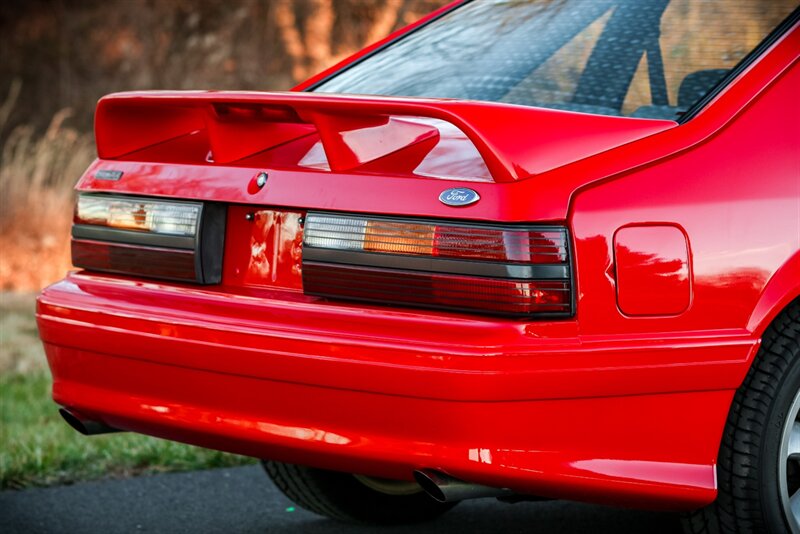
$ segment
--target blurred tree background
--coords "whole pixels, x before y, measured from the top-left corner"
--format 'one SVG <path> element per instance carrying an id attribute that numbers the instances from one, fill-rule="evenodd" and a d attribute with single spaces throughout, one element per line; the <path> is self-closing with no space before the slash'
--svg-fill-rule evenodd
<path id="1" fill-rule="evenodd" d="M 444 4 L 442 0 L 53 0 L 4 0 L 0 5 L 0 94 L 7 96 L 14 83 L 21 85 L 19 94 L 0 135 L 21 124 L 30 124 L 42 132 L 58 110 L 71 109 L 70 125 L 88 132 L 96 99 L 109 92 L 142 89 L 226 89 L 265 90 L 286 89 Z"/>
<path id="2" fill-rule="evenodd" d="M 105 94 L 116 91 L 148 89 L 284 90 L 446 3 L 442 0 L 3 0 L 0 5 L 0 290 L 34 290 L 61 277 L 69 265 L 68 233 L 71 215 L 73 185 L 95 154 L 91 132 L 95 101 Z"/>

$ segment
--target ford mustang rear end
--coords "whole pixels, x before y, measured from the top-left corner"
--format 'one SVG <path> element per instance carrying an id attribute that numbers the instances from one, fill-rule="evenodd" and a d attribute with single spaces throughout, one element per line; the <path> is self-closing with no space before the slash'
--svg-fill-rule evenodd
<path id="1" fill-rule="evenodd" d="M 800 114 L 798 106 L 800 31 L 792 3 L 724 2 L 725 31 L 717 36 L 712 9 L 666 1 L 516 2 L 457 2 L 288 92 L 138 92 L 109 95 L 99 102 L 95 122 L 98 157 L 79 181 L 72 237 L 74 272 L 41 293 L 37 318 L 54 379 L 53 396 L 70 424 L 86 433 L 127 430 L 261 458 L 277 486 L 300 505 L 333 518 L 389 523 L 433 518 L 464 498 L 493 495 L 505 499 L 563 498 L 638 507 L 692 511 L 685 524 L 690 532 L 800 531 Z M 751 29 L 735 58 L 719 52 L 733 22 Z M 690 7 L 709 29 L 706 40 L 685 33 L 680 22 Z"/>

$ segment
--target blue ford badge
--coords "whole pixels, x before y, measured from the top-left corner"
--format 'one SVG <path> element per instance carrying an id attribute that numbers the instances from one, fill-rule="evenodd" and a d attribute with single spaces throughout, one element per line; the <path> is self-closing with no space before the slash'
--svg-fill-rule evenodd
<path id="1" fill-rule="evenodd" d="M 479 194 L 475 191 L 468 188 L 452 188 L 444 191 L 439 195 L 439 200 L 444 204 L 450 206 L 466 206 L 477 202 L 480 198 Z"/>

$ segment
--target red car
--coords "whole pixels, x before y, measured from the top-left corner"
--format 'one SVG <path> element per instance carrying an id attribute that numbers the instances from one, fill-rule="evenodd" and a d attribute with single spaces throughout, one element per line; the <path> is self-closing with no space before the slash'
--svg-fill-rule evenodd
<path id="1" fill-rule="evenodd" d="M 38 323 L 54 379 L 53 396 L 70 424 L 85 434 L 126 430 L 262 458 L 270 477 L 296 504 L 332 518 L 387 523 L 433 519 L 464 498 L 494 496 L 511 501 L 552 497 L 685 512 L 688 532 L 800 532 L 800 13 L 793 2 L 662 0 L 492 0 L 451 4 L 288 92 L 135 92 L 105 96 L 95 112 L 98 158 L 80 179 L 72 237 L 73 271 L 38 298 Z"/>

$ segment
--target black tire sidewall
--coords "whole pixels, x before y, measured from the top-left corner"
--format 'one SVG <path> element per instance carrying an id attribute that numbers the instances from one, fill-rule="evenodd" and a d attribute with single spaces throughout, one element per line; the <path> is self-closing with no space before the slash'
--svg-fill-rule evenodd
<path id="1" fill-rule="evenodd" d="M 780 381 L 765 425 L 759 462 L 759 476 L 761 499 L 765 520 L 769 532 L 777 534 L 791 531 L 785 517 L 781 500 L 779 485 L 779 473 L 780 451 L 784 430 L 792 403 L 800 387 L 800 359 L 795 357 L 790 362 Z"/>
<path id="2" fill-rule="evenodd" d="M 425 522 L 436 518 L 450 509 L 458 503 L 439 503 L 423 491 L 410 494 L 391 494 L 378 491 L 366 485 L 352 474 L 266 460 L 261 461 L 266 472 L 281 492 L 296 504 L 314 513 L 342 521 L 366 524 L 397 525 Z"/>

